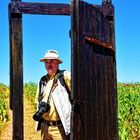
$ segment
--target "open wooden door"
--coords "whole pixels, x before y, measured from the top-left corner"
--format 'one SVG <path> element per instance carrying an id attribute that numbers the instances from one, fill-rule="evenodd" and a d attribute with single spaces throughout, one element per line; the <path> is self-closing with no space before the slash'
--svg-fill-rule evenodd
<path id="1" fill-rule="evenodd" d="M 115 48 L 114 25 L 114 17 L 113 8 L 112 4 L 103 5 L 99 6 L 92 5 L 82 1 L 74 1 L 71 3 L 72 23 L 71 30 L 72 48 L 72 89 L 73 101 L 72 124 L 72 128 L 71 139 L 74 140 L 118 140 L 117 119 L 117 96 L 116 63 Z"/>

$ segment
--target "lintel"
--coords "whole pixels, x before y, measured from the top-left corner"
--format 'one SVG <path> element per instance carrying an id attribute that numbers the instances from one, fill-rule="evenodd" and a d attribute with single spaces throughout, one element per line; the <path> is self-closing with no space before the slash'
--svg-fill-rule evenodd
<path id="1" fill-rule="evenodd" d="M 9 7 L 10 13 L 25 14 L 34 14 L 49 15 L 64 15 L 69 16 L 70 14 L 70 5 L 68 4 L 48 3 L 41 3 L 25 2 L 11 2 L 10 4 L 9 2 Z"/>

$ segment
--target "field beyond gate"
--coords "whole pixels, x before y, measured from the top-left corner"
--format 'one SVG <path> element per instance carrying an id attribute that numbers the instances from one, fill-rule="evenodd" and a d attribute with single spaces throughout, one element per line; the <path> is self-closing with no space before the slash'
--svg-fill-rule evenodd
<path id="1" fill-rule="evenodd" d="M 32 116 L 35 111 L 35 104 L 33 103 L 34 99 L 34 97 L 36 85 L 32 83 L 28 83 L 30 84 L 25 84 L 24 89 L 25 89 L 24 106 L 24 139 L 27 140 L 39 140 L 40 138 L 40 132 L 35 132 L 35 122 L 32 118 Z M 3 116 L 4 117 L 2 118 L 7 117 L 5 118 L 6 122 L 4 122 L 0 129 L 0 140 L 12 140 L 12 111 L 7 110 L 8 117 L 5 116 L 7 115 Z M 2 87 L 0 84 L 0 93 L 1 91 L 1 87 Z M 5 101 L 8 103 L 8 100 Z M 6 89 L 5 91 L 7 91 Z M 7 95 L 6 97 L 8 97 Z M 8 87 L 7 88 L 8 90 Z"/>
<path id="2" fill-rule="evenodd" d="M 119 130 L 119 134 L 120 140 L 136 140 L 140 139 L 140 83 L 118 83 L 118 116 Z M 32 116 L 35 110 L 34 97 L 35 97 L 36 89 L 36 84 L 34 83 L 26 83 L 24 87 L 24 91 L 25 95 L 24 100 L 24 139 L 27 140 L 39 140 L 40 138 L 40 131 L 39 133 L 34 131 L 35 126 L 35 122 L 33 121 Z M 9 87 L 1 83 L 0 84 L 0 135 L 0 140 L 12 140 L 12 122 L 11 120 L 12 116 L 11 111 L 8 110 L 10 109 L 6 109 L 8 105 L 9 97 Z"/>

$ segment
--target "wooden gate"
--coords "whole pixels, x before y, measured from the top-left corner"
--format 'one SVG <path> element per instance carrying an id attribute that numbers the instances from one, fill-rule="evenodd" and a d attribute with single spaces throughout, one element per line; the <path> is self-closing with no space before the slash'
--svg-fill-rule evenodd
<path id="1" fill-rule="evenodd" d="M 117 117 L 117 93 L 116 71 L 115 48 L 114 25 L 114 19 L 113 6 L 110 4 L 99 6 L 92 5 L 82 1 L 77 2 L 77 3 L 73 1 L 72 6 L 72 67 L 72 71 L 73 77 L 72 81 L 73 97 L 74 103 L 73 107 L 72 120 L 72 133 L 71 138 L 74 140 L 118 140 Z"/>
<path id="2" fill-rule="evenodd" d="M 22 40 L 22 14 L 33 14 L 56 15 L 64 15 L 71 16 L 71 39 L 72 45 L 71 49 L 72 63 L 72 93 L 73 101 L 72 124 L 71 140 L 111 140 L 118 139 L 117 122 L 117 102 L 116 79 L 116 65 L 115 48 L 114 25 L 114 14 L 113 7 L 110 0 L 103 0 L 102 5 L 97 6 L 93 5 L 77 0 L 73 0 L 70 5 L 68 4 L 59 4 L 37 3 L 21 2 L 21 0 L 11 0 L 11 3 L 9 5 L 9 16 L 10 38 L 10 107 L 13 111 L 13 140 L 24 140 L 23 123 L 23 63 Z"/>

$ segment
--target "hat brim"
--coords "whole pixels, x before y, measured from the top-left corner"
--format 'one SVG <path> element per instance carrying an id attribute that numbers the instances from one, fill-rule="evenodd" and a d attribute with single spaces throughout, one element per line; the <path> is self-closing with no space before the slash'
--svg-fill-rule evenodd
<path id="1" fill-rule="evenodd" d="M 42 58 L 41 57 L 40 62 L 46 62 L 48 60 L 53 60 L 53 59 L 58 61 L 60 63 L 64 62 L 63 61 L 57 58 Z"/>

